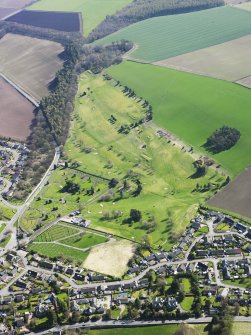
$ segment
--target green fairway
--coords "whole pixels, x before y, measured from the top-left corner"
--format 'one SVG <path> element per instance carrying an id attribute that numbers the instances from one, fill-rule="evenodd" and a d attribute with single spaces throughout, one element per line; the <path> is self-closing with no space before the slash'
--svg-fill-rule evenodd
<path id="1" fill-rule="evenodd" d="M 130 130 L 128 134 L 119 133 L 121 126 L 135 122 L 144 116 L 143 101 L 137 98 L 129 98 L 122 93 L 123 88 L 114 86 L 116 82 L 104 80 L 101 76 L 83 74 L 80 78 L 79 89 L 76 99 L 75 106 L 76 106 L 69 138 L 65 147 L 65 151 L 68 158 L 79 163 L 81 169 L 109 178 L 115 177 L 122 181 L 127 179 L 128 184 L 125 191 L 121 191 L 122 185 L 117 189 L 108 191 L 106 195 L 109 199 L 87 203 L 81 212 L 84 217 L 91 220 L 91 227 L 109 233 L 114 234 L 137 241 L 142 241 L 147 232 L 154 246 L 170 248 L 170 238 L 182 232 L 196 211 L 198 204 L 203 201 L 211 192 L 201 192 L 193 191 L 197 184 L 219 183 L 224 179 L 210 170 L 205 177 L 195 179 L 188 177 L 194 174 L 193 159 L 187 153 L 169 143 L 163 138 L 158 137 L 153 124 L 146 126 L 139 125 Z M 127 223 L 132 208 L 142 211 L 142 221 Z M 135 177 L 141 179 L 143 191 L 137 196 L 133 195 Z"/>
<path id="2" fill-rule="evenodd" d="M 131 0 L 41 0 L 31 5 L 28 9 L 33 10 L 58 11 L 81 12 L 83 20 L 83 27 L 84 35 L 86 36 L 100 23 L 104 20 L 107 15 L 111 15 L 125 6 L 131 2 Z"/>
<path id="3" fill-rule="evenodd" d="M 138 96 L 140 96 L 149 101 L 153 108 L 153 114 L 154 120 L 158 125 L 167 129 L 189 144 L 195 147 L 200 151 L 205 151 L 202 146 L 213 132 L 224 125 L 228 125 L 237 128 L 241 133 L 241 137 L 237 144 L 229 150 L 213 155 L 213 159 L 222 164 L 224 168 L 228 170 L 230 174 L 237 175 L 246 167 L 251 163 L 251 152 L 250 152 L 251 140 L 250 134 L 251 128 L 251 94 L 250 90 L 232 83 L 181 72 L 146 64 L 141 64 L 129 61 L 116 66 L 111 67 L 107 72 L 113 77 L 134 90 Z"/>
<path id="4" fill-rule="evenodd" d="M 148 62 L 158 61 L 221 43 L 232 40 L 251 33 L 251 13 L 235 8 L 226 6 L 207 10 L 184 14 L 157 17 L 139 22 L 112 34 L 96 42 L 98 44 L 109 44 L 113 41 L 117 41 L 122 39 L 126 39 L 134 42 L 137 46 L 136 50 L 130 55 L 130 58 L 142 60 Z"/>
<path id="5" fill-rule="evenodd" d="M 88 255 L 88 252 L 86 252 L 68 247 L 63 245 L 59 245 L 55 243 L 32 243 L 29 247 L 29 251 L 32 251 L 44 256 L 46 256 L 52 258 L 58 258 L 60 257 L 66 259 L 70 259 L 75 262 L 81 263 L 85 260 Z"/>

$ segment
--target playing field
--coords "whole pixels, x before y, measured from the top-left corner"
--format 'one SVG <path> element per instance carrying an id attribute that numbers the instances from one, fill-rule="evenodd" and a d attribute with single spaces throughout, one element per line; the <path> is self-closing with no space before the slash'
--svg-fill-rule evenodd
<path id="1" fill-rule="evenodd" d="M 80 12 L 82 13 L 83 21 L 83 27 L 84 35 L 86 36 L 100 23 L 104 20 L 107 15 L 111 15 L 131 2 L 131 0 L 69 0 L 40 0 L 29 7 L 29 9 L 36 10 L 57 11 Z"/>
<path id="2" fill-rule="evenodd" d="M 123 29 L 96 42 L 97 43 L 107 44 L 118 40 L 125 39 L 133 41 L 137 46 L 136 50 L 129 55 L 130 59 L 138 59 L 142 61 L 149 62 L 158 61 L 211 46 L 244 36 L 251 33 L 251 13 L 235 8 L 226 6 L 197 12 L 184 14 L 158 17 L 142 21 Z"/>
<path id="3" fill-rule="evenodd" d="M 105 245 L 93 247 L 90 252 L 83 265 L 89 270 L 96 272 L 105 274 L 116 277 L 120 277 L 126 272 L 127 268 L 127 264 L 134 254 L 135 246 L 131 242 L 125 241 L 120 241 L 110 242 Z"/>
<path id="4" fill-rule="evenodd" d="M 0 76 L 0 99 L 1 103 L 0 112 L 0 136 L 17 140 L 25 141 L 30 133 L 30 128 L 33 116 L 34 106 L 25 98 L 14 88 L 9 84 Z"/>
<path id="5" fill-rule="evenodd" d="M 251 35 L 247 35 L 247 36 L 217 45 L 175 57 L 160 61 L 155 64 L 188 72 L 191 72 L 208 76 L 231 81 L 236 81 L 240 79 L 251 75 L 251 64 L 249 61 L 251 58 Z"/>
<path id="6" fill-rule="evenodd" d="M 132 129 L 128 134 L 124 134 L 119 131 L 122 125 L 127 125 L 140 119 L 144 114 L 142 106 L 143 101 L 139 102 L 140 99 L 129 98 L 122 92 L 123 88 L 115 87 L 115 82 L 105 80 L 100 76 L 93 76 L 84 73 L 80 78 L 79 90 L 75 104 L 76 108 L 69 138 L 65 147 L 68 158 L 78 162 L 81 169 L 109 178 L 116 177 L 122 182 L 127 175 L 129 186 L 121 198 L 117 192 L 111 190 L 107 192 L 109 200 L 91 202 L 86 204 L 82 211 L 84 217 L 91 220 L 91 227 L 106 232 L 142 242 L 146 233 L 155 247 L 170 248 L 170 238 L 183 231 L 189 221 L 194 214 L 199 202 L 204 200 L 212 192 L 192 192 L 198 183 L 203 185 L 212 182 L 220 183 L 221 177 L 210 170 L 204 178 L 188 178 L 196 172 L 192 164 L 194 160 L 186 153 L 163 138 L 159 138 L 156 133 L 157 127 L 152 123 L 145 127 L 141 125 Z M 128 224 L 127 220 L 133 208 L 142 211 L 142 221 Z M 143 190 L 137 197 L 132 194 L 134 187 L 133 176 L 140 178 Z M 114 217 L 113 213 L 119 213 L 118 217 Z M 155 226 L 149 230 L 150 225 Z"/>
<path id="7" fill-rule="evenodd" d="M 116 66 L 111 67 L 107 72 L 122 83 L 135 90 L 138 95 L 143 97 L 150 102 L 153 107 L 153 114 L 155 122 L 159 125 L 169 130 L 193 146 L 202 151 L 202 146 L 214 130 L 226 124 L 237 128 L 241 133 L 241 138 L 237 144 L 230 150 L 214 155 L 213 158 L 220 163 L 229 171 L 235 175 L 239 174 L 251 161 L 251 154 L 249 149 L 251 144 L 250 132 L 251 128 L 251 92 L 247 89 L 235 84 L 219 80 L 204 77 L 150 65 L 134 63 L 129 61 Z"/>
<path id="8" fill-rule="evenodd" d="M 60 44 L 53 42 L 19 35 L 7 34 L 0 41 L 0 71 L 24 90 L 39 100 L 48 94 L 48 86 L 54 78 L 56 72 L 61 68 L 63 61 L 57 56 L 63 52 L 63 48 Z"/>

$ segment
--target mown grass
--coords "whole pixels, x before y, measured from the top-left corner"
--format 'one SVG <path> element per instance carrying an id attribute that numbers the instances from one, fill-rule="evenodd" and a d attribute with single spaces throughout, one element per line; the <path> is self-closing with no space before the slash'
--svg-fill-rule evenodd
<path id="1" fill-rule="evenodd" d="M 75 236 L 65 239 L 64 239 L 59 242 L 70 246 L 71 246 L 83 249 L 92 247 L 93 246 L 103 243 L 107 242 L 107 238 L 103 236 L 100 236 L 95 234 L 83 233 L 83 236 L 82 234 L 79 236 Z"/>
<path id="2" fill-rule="evenodd" d="M 69 226 L 64 226 L 57 224 L 55 225 L 54 225 L 47 230 L 36 238 L 35 242 L 50 242 L 55 241 L 61 239 L 65 237 L 68 237 L 74 234 L 79 233 L 79 230 L 72 228 Z"/>
<path id="3" fill-rule="evenodd" d="M 124 39 L 133 41 L 138 47 L 135 51 L 130 54 L 130 58 L 142 60 L 148 62 L 158 61 L 221 43 L 232 40 L 251 33 L 251 13 L 243 11 L 239 9 L 225 6 L 223 7 L 190 13 L 177 15 L 163 16 L 142 21 L 132 25 L 108 36 L 96 42 L 98 44 L 109 44 L 114 41 Z"/>
<path id="4" fill-rule="evenodd" d="M 44 256 L 52 258 L 55 258 L 70 259 L 75 262 L 81 263 L 85 260 L 88 255 L 88 252 L 86 252 L 68 247 L 67 246 L 59 245 L 55 243 L 33 243 L 28 247 L 29 251 L 32 251 Z"/>
<path id="5" fill-rule="evenodd" d="M 0 202 L 0 222 L 1 220 L 6 221 L 4 220 L 9 220 L 13 217 L 16 212 L 16 210 L 8 207 L 4 205 L 4 204 Z"/>
<path id="6" fill-rule="evenodd" d="M 190 311 L 191 310 L 194 299 L 194 297 L 185 297 L 181 303 L 181 307 L 186 311 Z"/>
<path id="7" fill-rule="evenodd" d="M 129 172 L 138 175 L 142 182 L 143 190 L 139 196 L 133 196 L 125 192 L 124 197 L 118 201 L 96 202 L 86 204 L 83 214 L 85 218 L 90 219 L 94 228 L 141 242 L 147 231 L 146 223 L 154 217 L 156 226 L 149 235 L 153 245 L 168 248 L 171 236 L 180 232 L 184 229 L 195 212 L 199 202 L 204 200 L 209 193 L 193 192 L 197 183 L 219 182 L 222 178 L 209 169 L 206 177 L 195 179 L 189 177 L 194 174 L 193 160 L 190 156 L 166 141 L 156 136 L 155 130 L 150 127 L 139 126 L 131 130 L 127 135 L 119 133 L 120 126 L 134 122 L 144 115 L 142 104 L 139 98 L 133 99 L 123 95 L 121 87 L 114 87 L 114 83 L 106 81 L 100 76 L 96 76 L 89 74 L 83 74 L 80 78 L 79 91 L 76 97 L 74 119 L 71 126 L 70 135 L 65 147 L 66 156 L 70 159 L 76 161 L 80 164 L 80 168 L 108 178 L 116 177 L 122 180 Z M 142 211 L 142 221 L 138 223 L 124 224 L 123 220 L 128 218 L 131 207 Z M 111 218 L 113 211 L 120 211 L 121 215 L 116 219 Z M 112 114 L 116 119 L 115 123 L 109 122 Z M 106 213 L 111 214 L 109 219 L 103 218 Z M 86 148 L 90 149 L 90 153 L 86 153 Z"/>
<path id="8" fill-rule="evenodd" d="M 231 149 L 212 156 L 218 162 L 233 175 L 239 174 L 251 161 L 251 154 L 249 149 L 251 145 L 251 139 L 250 135 L 251 125 L 251 94 L 250 90 L 234 84 L 219 80 L 162 68 L 151 65 L 141 64 L 127 61 L 117 66 L 111 67 L 107 72 L 112 76 L 135 91 L 137 95 L 141 96 L 150 102 L 153 107 L 153 116 L 156 123 L 172 132 L 189 144 L 195 147 L 202 152 L 208 154 L 202 147 L 208 137 L 218 128 L 224 125 L 228 125 L 237 128 L 241 133 L 241 137 L 237 144 Z"/>
<path id="9" fill-rule="evenodd" d="M 131 0 L 69 0 L 41 0 L 31 5 L 28 9 L 32 10 L 36 10 L 57 11 L 81 12 L 83 20 L 83 27 L 84 35 L 86 36 L 100 23 L 104 20 L 107 15 L 111 15 L 131 2 Z"/>
<path id="10" fill-rule="evenodd" d="M 90 177 L 84 173 L 80 173 L 70 169 L 58 168 L 51 176 L 48 184 L 43 189 L 36 198 L 20 220 L 20 224 L 23 229 L 27 231 L 33 230 L 36 225 L 42 225 L 46 223 L 54 221 L 63 216 L 75 210 L 81 210 L 90 199 L 97 194 L 107 188 L 107 183 L 99 179 Z M 69 193 L 64 189 L 67 180 L 69 180 L 80 186 L 80 191 L 73 194 Z M 95 194 L 92 196 L 86 193 L 93 187 Z"/>
<path id="11" fill-rule="evenodd" d="M 132 328 L 105 329 L 101 330 L 97 329 L 98 330 L 91 330 L 90 333 L 92 335 L 117 335 L 118 333 L 121 335 L 153 335 L 157 334 L 166 335 L 174 335 L 178 328 L 178 325 L 174 324 L 173 325 L 157 326 L 144 327 Z"/>

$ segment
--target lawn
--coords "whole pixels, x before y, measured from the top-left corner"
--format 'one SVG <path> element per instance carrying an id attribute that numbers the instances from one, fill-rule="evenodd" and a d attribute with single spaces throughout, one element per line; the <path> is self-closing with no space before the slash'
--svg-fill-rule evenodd
<path id="1" fill-rule="evenodd" d="M 32 243 L 29 247 L 29 251 L 32 251 L 41 255 L 46 256 L 52 258 L 59 258 L 70 259 L 78 263 L 82 263 L 86 258 L 88 256 L 88 252 L 86 252 L 75 249 L 65 246 L 52 243 Z"/>
<path id="2" fill-rule="evenodd" d="M 191 284 L 189 279 L 187 278 L 182 278 L 182 283 L 183 289 L 185 293 L 190 293 L 191 291 Z"/>
<path id="3" fill-rule="evenodd" d="M 186 311 L 190 311 L 191 310 L 194 299 L 194 297 L 185 297 L 181 303 L 181 307 Z"/>
<path id="4" fill-rule="evenodd" d="M 81 12 L 83 19 L 83 27 L 84 35 L 86 36 L 100 23 L 104 20 L 107 15 L 113 15 L 116 11 L 121 9 L 125 6 L 131 2 L 131 0 L 69 0 L 41 0 L 31 5 L 28 9 L 33 10 L 59 11 Z"/>
<path id="5" fill-rule="evenodd" d="M 33 230 L 38 225 L 40 226 L 46 223 L 51 222 L 75 210 L 82 210 L 87 202 L 94 196 L 87 193 L 92 187 L 94 191 L 94 195 L 98 194 L 107 188 L 107 183 L 100 179 L 93 177 L 91 177 L 81 172 L 77 172 L 70 169 L 58 168 L 51 176 L 48 184 L 43 189 L 36 198 L 20 220 L 20 224 L 24 230 L 29 231 Z M 80 190 L 73 194 L 68 192 L 65 188 L 67 180 L 68 180 L 80 186 Z"/>
<path id="6" fill-rule="evenodd" d="M 58 57 L 64 50 L 61 44 L 50 41 L 13 34 L 6 34 L 0 41 L 0 71 L 16 84 L 28 93 L 33 96 L 38 100 L 47 95 L 48 93 L 48 86 L 54 78 L 57 71 L 61 68 L 63 61 Z"/>
<path id="7" fill-rule="evenodd" d="M 214 130 L 226 124 L 237 128 L 241 133 L 241 137 L 238 143 L 234 147 L 227 151 L 222 152 L 212 157 L 233 175 L 237 175 L 246 167 L 251 163 L 251 154 L 249 149 L 251 145 L 251 139 L 250 135 L 251 125 L 251 92 L 247 89 L 235 84 L 214 79 L 168 69 L 146 64 L 140 64 L 128 61 L 116 66 L 111 67 L 107 72 L 112 76 L 135 91 L 137 95 L 143 97 L 150 102 L 153 108 L 153 113 L 154 121 L 160 126 L 167 129 L 201 152 L 205 151 L 202 146 Z"/>
<path id="8" fill-rule="evenodd" d="M 158 61 L 225 42 L 247 35 L 251 33 L 251 13 L 235 8 L 227 6 L 196 12 L 177 15 L 163 16 L 146 20 L 139 22 L 112 34 L 95 43 L 102 44 L 108 44 L 114 41 L 125 39 L 133 41 L 137 46 L 136 50 L 130 54 L 130 58 L 150 62 Z"/>
<path id="9" fill-rule="evenodd" d="M 0 203 L 0 221 L 10 220 L 14 215 L 16 212 L 16 210 L 8 207 L 6 206 L 1 202 Z"/>
<path id="10" fill-rule="evenodd" d="M 92 246 L 107 242 L 107 238 L 106 237 L 94 234 L 84 233 L 80 233 L 80 235 L 61 240 L 60 244 L 61 243 L 71 246 L 83 249 L 92 247 Z"/>
<path id="11" fill-rule="evenodd" d="M 89 331 L 91 335 L 117 335 L 118 333 L 121 335 L 153 335 L 157 334 L 166 335 L 174 335 L 178 328 L 178 325 L 174 324 L 172 325 L 156 326 L 132 328 L 123 328 L 115 329 L 117 328 L 111 329 L 97 330 L 93 330 Z"/>
<path id="12" fill-rule="evenodd" d="M 81 169 L 109 178 L 119 178 L 122 184 L 126 178 L 128 184 L 121 197 L 121 189 L 110 190 L 107 194 L 110 200 L 102 200 L 86 204 L 82 212 L 84 217 L 91 220 L 91 227 L 141 242 L 147 232 L 154 246 L 170 247 L 169 238 L 184 230 L 189 221 L 196 211 L 197 205 L 205 199 L 210 193 L 192 192 L 198 183 L 203 185 L 209 182 L 219 182 L 223 178 L 210 170 L 205 177 L 194 179 L 189 177 L 194 174 L 193 160 L 190 156 L 158 136 L 153 124 L 148 127 L 140 125 L 130 130 L 128 134 L 119 133 L 121 126 L 136 122 L 144 116 L 143 101 L 138 98 L 129 98 L 122 93 L 123 88 L 116 86 L 114 82 L 105 80 L 100 76 L 96 76 L 89 74 L 84 74 L 80 77 L 79 86 L 79 91 L 76 98 L 74 115 L 69 137 L 65 147 L 65 155 L 70 159 L 79 163 Z M 132 208 L 142 211 L 142 221 L 135 223 L 126 221 Z M 137 196 L 133 196 L 132 190 L 135 186 L 134 178 L 140 178 L 142 185 L 142 192 Z M 155 226 L 150 230 L 149 225 Z M 118 214 L 115 218 L 114 214 Z"/>

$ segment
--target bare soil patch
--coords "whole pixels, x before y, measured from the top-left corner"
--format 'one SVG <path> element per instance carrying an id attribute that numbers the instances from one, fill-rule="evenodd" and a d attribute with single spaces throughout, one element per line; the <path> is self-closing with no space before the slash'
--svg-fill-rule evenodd
<path id="1" fill-rule="evenodd" d="M 0 109 L 0 136 L 14 139 L 24 141 L 30 133 L 30 126 L 32 121 L 34 108 L 32 104 L 3 79 L 0 77 L 0 102 L 1 100 Z"/>
<path id="2" fill-rule="evenodd" d="M 0 7 L 9 8 L 17 9 L 22 8 L 36 1 L 26 0 L 0 0 Z"/>
<path id="3" fill-rule="evenodd" d="M 227 42 L 206 48 L 182 55 L 154 63 L 157 65 L 194 73 L 231 81 L 236 81 L 247 76 L 251 75 L 251 34 L 243 37 Z"/>
<path id="4" fill-rule="evenodd" d="M 8 8 L 1 8 L 0 6 L 0 19 L 2 19 L 6 17 L 12 13 L 16 11 L 16 9 Z"/>
<path id="5" fill-rule="evenodd" d="M 55 77 L 56 72 L 62 67 L 63 61 L 58 57 L 64 50 L 63 46 L 58 43 L 29 37 L 11 34 L 6 34 L 0 41 L 0 71 L 16 84 L 29 94 L 38 100 L 47 95 L 49 91 L 48 87 Z"/>
<path id="6" fill-rule="evenodd" d="M 134 246 L 131 242 L 123 240 L 125 241 L 120 241 L 110 242 L 93 248 L 84 263 L 84 267 L 90 270 L 101 273 L 109 275 L 116 277 L 122 276 L 126 272 L 128 263 L 130 259 L 134 253 Z"/>
<path id="7" fill-rule="evenodd" d="M 215 207 L 224 209 L 228 211 L 234 212 L 246 217 L 251 218 L 251 205 L 250 207 L 251 201 L 251 166 L 242 173 L 232 182 L 228 185 L 220 192 L 213 197 L 213 198 L 208 201 L 209 204 Z"/>

